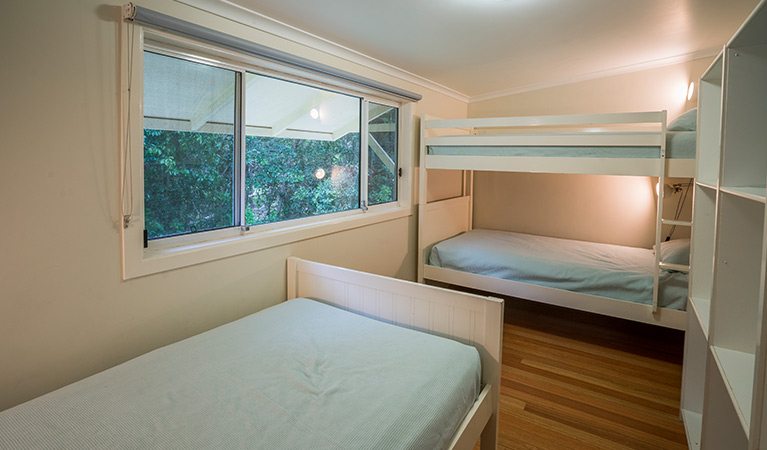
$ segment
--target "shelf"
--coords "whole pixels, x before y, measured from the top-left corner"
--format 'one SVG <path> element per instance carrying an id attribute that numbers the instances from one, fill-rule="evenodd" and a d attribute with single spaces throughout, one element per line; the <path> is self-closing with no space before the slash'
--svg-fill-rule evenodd
<path id="1" fill-rule="evenodd" d="M 764 231 L 765 204 L 748 200 L 742 197 L 721 193 L 719 200 L 719 216 L 716 240 L 714 278 L 712 297 L 712 314 L 710 328 L 713 341 L 711 345 L 753 354 L 759 337 L 757 332 L 760 306 L 760 291 L 762 267 L 762 246 Z"/>
<path id="2" fill-rule="evenodd" d="M 691 297 L 690 299 L 697 314 L 700 323 L 703 329 L 704 336 L 705 336 L 707 340 L 708 333 L 708 329 L 710 320 L 710 315 L 711 303 L 710 299 L 705 299 L 701 298 Z"/>
<path id="3" fill-rule="evenodd" d="M 714 181 L 708 181 L 704 180 L 696 179 L 696 186 L 706 189 L 715 190 L 717 189 L 717 183 L 714 179 Z"/>
<path id="4" fill-rule="evenodd" d="M 755 361 L 754 354 L 714 346 L 713 349 L 716 361 L 729 390 L 737 406 L 736 411 L 745 430 L 750 429 L 750 417 L 752 402 Z"/>
<path id="5" fill-rule="evenodd" d="M 767 195 L 767 188 L 763 187 L 732 187 L 722 186 L 721 191 L 726 193 L 762 203 L 765 203 L 765 199 Z"/>
<path id="6" fill-rule="evenodd" d="M 695 303 L 701 318 L 705 332 L 708 334 L 709 322 L 709 315 L 713 286 L 714 245 L 715 237 L 717 191 L 704 186 L 696 185 L 694 193 L 694 212 L 691 245 L 690 263 L 691 267 L 690 284 L 690 295 Z"/>
<path id="7" fill-rule="evenodd" d="M 702 421 L 703 417 L 701 413 L 686 410 L 682 410 L 682 418 L 684 422 L 687 435 L 688 445 L 690 449 L 696 450 L 700 450 L 700 445 L 702 430 Z"/>
<path id="8" fill-rule="evenodd" d="M 701 439 L 703 448 L 713 449 L 744 450 L 748 449 L 748 431 L 744 429 L 744 426 L 727 384 L 724 380 L 718 364 L 709 362 L 706 372 L 706 398 L 704 404 Z M 712 353 L 711 359 L 715 360 L 716 356 Z"/>
<path id="9" fill-rule="evenodd" d="M 747 46 L 758 45 L 767 43 L 767 9 L 762 2 L 750 15 L 728 43 L 729 46 Z"/>
<path id="10" fill-rule="evenodd" d="M 685 336 L 684 358 L 682 392 L 680 402 L 690 447 L 699 448 L 692 445 L 700 442 L 701 432 L 701 417 L 704 407 L 704 397 L 706 378 L 708 346 L 707 337 L 702 329 L 698 315 L 694 313 L 696 306 L 691 302 L 688 308 L 687 330 Z"/>
<path id="11" fill-rule="evenodd" d="M 767 98 L 767 85 L 764 81 L 767 77 L 767 45 L 736 48 L 727 48 L 725 56 L 727 78 L 723 84 L 725 102 L 723 122 L 727 130 L 722 133 L 722 155 L 721 186 L 753 186 L 762 190 L 757 195 L 764 199 L 764 188 L 767 182 L 767 153 L 764 149 L 764 144 L 767 140 L 767 127 L 762 125 L 767 118 L 767 103 L 755 99 Z"/>
<path id="12" fill-rule="evenodd" d="M 700 79 L 699 84 L 699 107 L 697 143 L 696 180 L 716 187 L 719 175 L 719 166 L 721 150 L 721 115 L 722 107 L 721 103 L 723 80 L 723 53 L 720 54 Z"/>
<path id="13" fill-rule="evenodd" d="M 767 342 L 764 308 L 767 264 L 764 254 L 766 246 L 767 174 L 767 101 L 767 26 L 767 0 L 760 0 L 756 8 L 700 79 L 696 167 L 691 242 L 688 313 L 684 359 L 681 410 L 690 448 L 745 450 L 763 448 L 767 438 L 767 414 L 761 414 L 767 403 L 764 352 Z"/>

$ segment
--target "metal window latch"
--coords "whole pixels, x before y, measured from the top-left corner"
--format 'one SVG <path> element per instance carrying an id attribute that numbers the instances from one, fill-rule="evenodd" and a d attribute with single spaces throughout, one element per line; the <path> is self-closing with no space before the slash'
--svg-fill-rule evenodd
<path id="1" fill-rule="evenodd" d="M 369 209 L 365 200 L 364 199 L 361 203 L 360 207 L 363 211 L 367 211 Z"/>
<path id="2" fill-rule="evenodd" d="M 242 232 L 245 232 L 250 231 L 250 226 L 242 226 L 240 227 Z"/>
<path id="3" fill-rule="evenodd" d="M 398 176 L 401 177 L 402 177 L 402 173 L 403 173 L 401 166 L 399 169 L 398 167 Z"/>

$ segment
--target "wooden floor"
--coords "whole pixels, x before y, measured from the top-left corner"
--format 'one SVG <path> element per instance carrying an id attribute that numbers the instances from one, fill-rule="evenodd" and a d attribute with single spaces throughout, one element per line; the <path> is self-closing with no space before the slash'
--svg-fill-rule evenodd
<path id="1" fill-rule="evenodd" d="M 683 332 L 513 299 L 506 299 L 500 415 L 499 449 L 687 449 L 686 439 L 683 425 L 679 418 L 679 404 L 684 336 Z"/>

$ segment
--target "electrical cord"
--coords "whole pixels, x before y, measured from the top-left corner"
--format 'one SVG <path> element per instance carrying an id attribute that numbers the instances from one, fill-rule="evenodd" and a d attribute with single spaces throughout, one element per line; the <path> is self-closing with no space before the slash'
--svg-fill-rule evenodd
<path id="1" fill-rule="evenodd" d="M 678 220 L 680 216 L 687 198 L 690 188 L 693 184 L 693 179 L 691 178 L 689 182 L 683 185 L 681 184 L 675 186 L 679 186 L 679 189 L 684 189 L 684 194 L 678 199 L 676 208 L 674 216 L 674 220 Z M 666 242 L 670 240 L 676 228 L 676 225 L 672 225 L 666 238 L 665 239 Z"/>

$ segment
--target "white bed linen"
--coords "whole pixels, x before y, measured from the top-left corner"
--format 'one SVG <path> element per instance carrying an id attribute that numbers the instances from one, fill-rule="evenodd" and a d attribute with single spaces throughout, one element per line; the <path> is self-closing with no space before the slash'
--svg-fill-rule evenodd
<path id="1" fill-rule="evenodd" d="M 379 322 L 311 300 L 294 299 L 221 327 L 152 352 L 31 401 L 0 413 L 0 449 L 240 449 L 443 449 L 480 390 L 480 362 L 475 348 L 450 340 Z"/>
<path id="2" fill-rule="evenodd" d="M 478 274 L 645 304 L 652 304 L 655 261 L 653 251 L 648 249 L 612 245 L 494 230 L 475 229 L 439 243 L 432 248 L 430 255 L 431 265 Z M 683 273 L 662 271 L 660 276 L 659 305 L 680 310 L 685 310 L 687 293 L 687 277 Z"/>

